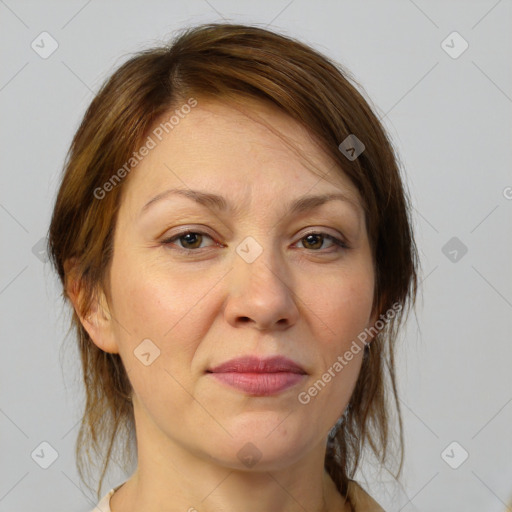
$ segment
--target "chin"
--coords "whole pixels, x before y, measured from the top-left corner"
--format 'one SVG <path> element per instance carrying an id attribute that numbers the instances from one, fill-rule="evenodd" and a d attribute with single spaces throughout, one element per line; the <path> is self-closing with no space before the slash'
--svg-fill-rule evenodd
<path id="1" fill-rule="evenodd" d="M 234 470 L 255 471 L 274 471 L 286 468 L 303 458 L 307 451 L 314 446 L 314 442 L 308 442 L 304 437 L 304 431 L 297 436 L 293 436 L 289 431 L 285 436 L 278 428 L 273 430 L 259 427 L 260 428 L 241 430 L 239 433 L 229 430 L 233 437 L 224 443 L 215 443 L 216 450 L 212 452 L 210 447 L 209 454 L 218 464 Z"/>

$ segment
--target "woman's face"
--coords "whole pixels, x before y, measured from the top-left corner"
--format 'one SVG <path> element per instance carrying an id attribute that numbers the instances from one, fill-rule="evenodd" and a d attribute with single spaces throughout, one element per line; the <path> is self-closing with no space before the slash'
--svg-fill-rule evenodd
<path id="1" fill-rule="evenodd" d="M 263 468 L 286 467 L 325 443 L 327 434 L 348 403 L 360 369 L 363 351 L 354 352 L 350 361 L 343 357 L 361 332 L 370 325 L 374 285 L 374 272 L 361 204 L 356 190 L 298 124 L 269 105 L 247 102 L 246 108 L 291 139 L 300 152 L 296 152 L 272 131 L 225 104 L 199 99 L 196 107 L 159 141 L 128 177 L 117 219 L 110 277 L 110 323 L 91 332 L 96 345 L 109 352 L 119 352 L 132 383 L 138 436 L 142 428 L 163 446 L 172 446 L 230 468 L 243 468 L 248 454 Z M 302 374 L 209 373 L 211 369 L 234 358 L 247 356 L 262 358 L 285 356 L 303 369 Z M 347 199 L 301 202 L 303 208 L 290 208 L 300 198 L 339 193 Z M 222 199 L 202 198 L 198 201 L 169 189 L 217 195 Z M 325 175 L 323 179 L 309 169 L 301 152 Z M 332 371 L 340 356 L 345 362 L 341 371 Z M 316 393 L 307 391 L 317 382 Z M 336 244 L 337 238 L 349 248 Z"/>

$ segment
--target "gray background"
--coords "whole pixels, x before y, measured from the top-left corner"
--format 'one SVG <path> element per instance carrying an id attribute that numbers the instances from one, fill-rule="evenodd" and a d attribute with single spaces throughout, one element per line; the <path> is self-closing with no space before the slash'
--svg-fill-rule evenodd
<path id="1" fill-rule="evenodd" d="M 394 485 L 390 476 L 366 464 L 357 476 L 387 511 L 471 511 L 502 512 L 512 499 L 512 380 L 511 376 L 512 248 L 511 114 L 512 110 L 512 1 L 456 1 L 281 1 L 239 2 L 224 0 L 109 2 L 93 1 L 44 2 L 0 1 L 0 135 L 1 147 L 0 217 L 2 241 L 0 272 L 0 307 L 2 322 L 2 351 L 0 375 L 0 511 L 88 511 L 96 502 L 81 486 L 74 465 L 74 444 L 82 401 L 80 374 L 74 348 L 61 352 L 70 315 L 62 309 L 57 280 L 36 247 L 46 234 L 64 156 L 82 115 L 102 81 L 132 52 L 167 38 L 176 27 L 220 19 L 268 26 L 303 40 L 346 66 L 363 86 L 400 152 L 414 206 L 414 218 L 422 264 L 422 289 L 416 316 L 412 314 L 402 337 L 398 368 L 406 436 L 406 462 L 402 487 Z M 48 31 L 60 46 L 45 60 L 30 45 L 42 31 Z M 441 44 L 455 30 L 470 44 L 465 52 L 453 59 Z M 58 458 L 45 470 L 30 455 L 46 441 L 58 452 Z M 111 473 L 104 492 L 127 476 Z M 462 48 L 460 40 L 448 39 L 452 54 Z M 462 449 L 470 455 L 456 470 L 449 466 L 461 462 Z M 459 444 L 445 456 L 443 450 L 455 441 Z M 43 445 L 44 460 L 52 451 Z"/>

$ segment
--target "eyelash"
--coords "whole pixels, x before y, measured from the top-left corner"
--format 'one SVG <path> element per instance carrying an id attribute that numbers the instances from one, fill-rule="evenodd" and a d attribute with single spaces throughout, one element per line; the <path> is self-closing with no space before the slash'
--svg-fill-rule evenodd
<path id="1" fill-rule="evenodd" d="M 337 245 L 336 251 L 328 251 L 327 253 L 337 252 L 341 250 L 347 250 L 351 248 L 342 240 L 332 235 L 318 231 L 312 231 L 303 235 L 299 240 L 300 241 L 311 235 L 319 235 L 324 237 L 322 238 L 331 240 L 336 247 Z M 202 231 L 194 230 L 187 230 L 172 236 L 172 237 L 162 240 L 161 244 L 166 247 L 170 248 L 174 245 L 173 242 L 189 234 L 195 234 L 208 237 L 213 240 L 213 238 L 208 234 Z M 207 249 L 212 246 L 201 248 L 189 249 L 177 246 L 171 248 L 185 254 L 199 253 L 201 249 Z M 308 249 L 304 249 L 318 253 L 324 253 L 327 251 Z M 217 246 L 221 244 L 216 243 Z"/>

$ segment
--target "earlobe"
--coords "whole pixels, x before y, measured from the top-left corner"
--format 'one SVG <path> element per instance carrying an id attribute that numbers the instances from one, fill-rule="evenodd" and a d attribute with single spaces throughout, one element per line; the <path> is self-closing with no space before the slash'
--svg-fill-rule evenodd
<path id="1" fill-rule="evenodd" d="M 114 333 L 112 318 L 107 301 L 102 290 L 97 289 L 89 307 L 85 310 L 85 302 L 84 291 L 79 278 L 74 271 L 73 261 L 65 265 L 66 271 L 66 289 L 67 295 L 82 325 L 95 345 L 103 351 L 111 353 L 119 353 Z"/>
<path id="2" fill-rule="evenodd" d="M 113 320 L 103 293 L 99 291 L 100 295 L 99 299 L 94 299 L 85 318 L 81 319 L 82 324 L 87 331 L 91 339 L 98 348 L 109 353 L 119 353 L 113 328 Z"/>

